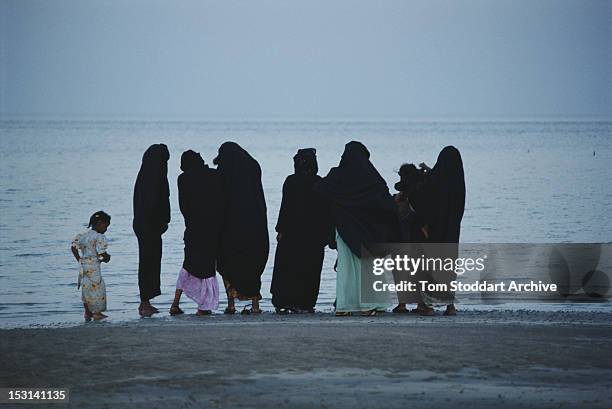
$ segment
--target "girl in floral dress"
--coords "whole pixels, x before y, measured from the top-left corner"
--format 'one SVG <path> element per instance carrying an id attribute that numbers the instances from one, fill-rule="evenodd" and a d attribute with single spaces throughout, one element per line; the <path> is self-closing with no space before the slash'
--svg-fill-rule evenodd
<path id="1" fill-rule="evenodd" d="M 110 256 L 107 252 L 107 241 L 104 234 L 110 224 L 111 216 L 101 210 L 91 215 L 88 227 L 90 228 L 84 232 L 78 234 L 74 237 L 71 248 L 73 255 L 80 264 L 80 269 L 77 288 L 82 287 L 82 299 L 85 311 L 84 315 L 85 321 L 105 319 L 107 316 L 103 313 L 106 309 L 107 304 L 105 283 L 101 275 L 101 262 L 110 262 Z"/>

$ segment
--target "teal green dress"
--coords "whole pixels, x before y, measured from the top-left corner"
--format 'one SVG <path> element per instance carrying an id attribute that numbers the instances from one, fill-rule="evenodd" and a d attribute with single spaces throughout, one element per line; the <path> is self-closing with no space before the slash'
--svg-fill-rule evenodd
<path id="1" fill-rule="evenodd" d="M 361 260 L 354 254 L 336 231 L 336 235 L 338 258 L 336 284 L 336 312 L 358 312 L 369 311 L 375 309 L 378 311 L 385 311 L 392 304 L 383 302 L 375 303 L 368 303 L 362 302 L 361 281 Z"/>

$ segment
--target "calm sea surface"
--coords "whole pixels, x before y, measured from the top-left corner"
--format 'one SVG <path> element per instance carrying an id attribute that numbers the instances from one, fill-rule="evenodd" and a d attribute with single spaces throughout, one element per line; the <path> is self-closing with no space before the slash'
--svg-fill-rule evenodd
<path id="1" fill-rule="evenodd" d="M 115 321 L 136 319 L 138 302 L 137 271 L 137 242 L 132 230 L 132 190 L 144 150 L 151 144 L 163 142 L 168 145 L 171 155 L 168 174 L 171 190 L 172 222 L 163 239 L 162 295 L 153 301 L 166 310 L 171 302 L 183 255 L 183 220 L 178 207 L 177 181 L 181 153 L 188 149 L 199 151 L 207 162 L 211 163 L 221 142 L 230 140 L 238 142 L 261 163 L 268 210 L 268 220 L 272 246 L 262 285 L 263 309 L 272 310 L 269 291 L 275 247 L 274 228 L 280 203 L 282 182 L 293 169 L 292 157 L 298 148 L 313 147 L 317 149 L 321 175 L 337 164 L 346 142 L 356 139 L 364 142 L 371 151 L 371 159 L 391 188 L 397 179 L 396 171 L 403 162 L 425 162 L 433 166 L 440 148 L 450 144 L 457 146 L 463 154 L 467 188 L 467 200 L 461 238 L 463 242 L 612 242 L 612 122 L 276 122 L 26 121 L 0 121 L 0 327 L 80 323 L 82 315 L 80 294 L 75 285 L 78 267 L 69 250 L 71 238 L 84 228 L 92 212 L 102 209 L 112 214 L 112 224 L 107 234 L 113 261 L 102 266 L 109 299 L 109 316 Z M 317 310 L 330 311 L 335 295 L 334 252 L 327 251 Z M 186 297 L 184 308 L 191 313 L 196 307 Z M 606 303 L 595 308 L 611 308 Z M 591 308 L 582 305 L 569 308 Z"/>

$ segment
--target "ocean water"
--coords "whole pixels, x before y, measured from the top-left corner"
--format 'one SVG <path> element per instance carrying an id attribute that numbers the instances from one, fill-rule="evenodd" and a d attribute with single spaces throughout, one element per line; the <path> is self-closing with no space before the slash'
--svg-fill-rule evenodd
<path id="1" fill-rule="evenodd" d="M 478 122 L 214 121 L 18 121 L 4 120 L 0 122 L 0 327 L 78 323 L 83 319 L 79 292 L 75 286 L 78 268 L 69 250 L 71 238 L 85 227 L 91 212 L 102 209 L 112 214 L 112 224 L 107 234 L 113 261 L 102 266 L 107 288 L 111 321 L 138 319 L 137 242 L 132 230 L 132 190 L 144 150 L 152 143 L 166 143 L 171 153 L 168 176 L 171 190 L 172 222 L 163 238 L 162 295 L 153 301 L 166 314 L 183 257 L 183 220 L 179 210 L 176 184 L 181 153 L 189 148 L 200 152 L 207 163 L 211 163 L 222 141 L 237 141 L 261 163 L 272 249 L 262 280 L 263 309 L 272 310 L 269 291 L 275 247 L 274 227 L 279 209 L 283 179 L 293 171 L 292 157 L 298 148 L 316 147 L 321 175 L 337 164 L 346 141 L 362 140 L 371 151 L 371 159 L 391 187 L 398 179 L 396 171 L 403 162 L 434 164 L 439 151 L 446 145 L 455 145 L 463 154 L 467 189 L 466 210 L 462 225 L 462 241 L 472 243 L 494 242 L 503 243 L 612 242 L 612 122 Z M 327 250 L 317 310 L 330 311 L 335 297 L 334 252 Z M 194 312 L 195 304 L 184 297 L 184 310 Z M 583 304 L 561 308 L 591 308 Z M 609 302 L 595 308 L 611 309 Z M 223 293 L 221 309 L 226 306 Z"/>

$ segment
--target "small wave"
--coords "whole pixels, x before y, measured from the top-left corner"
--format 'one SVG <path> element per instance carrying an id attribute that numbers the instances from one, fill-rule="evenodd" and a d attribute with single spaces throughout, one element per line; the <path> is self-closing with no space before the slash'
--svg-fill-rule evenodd
<path id="1" fill-rule="evenodd" d="M 20 254 L 16 254 L 15 257 L 42 257 L 49 256 L 52 254 L 50 253 L 22 253 Z"/>

